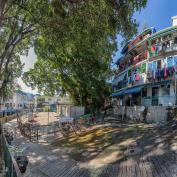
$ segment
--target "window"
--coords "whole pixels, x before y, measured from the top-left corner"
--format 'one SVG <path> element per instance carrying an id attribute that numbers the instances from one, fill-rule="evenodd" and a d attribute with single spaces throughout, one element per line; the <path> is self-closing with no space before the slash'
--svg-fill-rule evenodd
<path id="1" fill-rule="evenodd" d="M 158 96 L 159 92 L 159 87 L 153 87 L 152 90 L 152 97 L 154 97 Z"/>
<path id="2" fill-rule="evenodd" d="M 159 87 L 153 87 L 152 90 L 152 106 L 157 106 L 159 101 L 158 102 L 159 91 Z"/>
<path id="3" fill-rule="evenodd" d="M 9 108 L 7 107 L 9 107 L 9 103 L 5 103 L 5 107 Z"/>
<path id="4" fill-rule="evenodd" d="M 174 42 L 174 44 L 177 44 L 177 37 L 175 37 Z"/>
<path id="5" fill-rule="evenodd" d="M 147 97 L 147 88 L 143 88 L 142 91 L 142 97 Z"/>
<path id="6" fill-rule="evenodd" d="M 162 85 L 161 88 L 161 96 L 169 96 L 170 94 L 170 85 Z"/>

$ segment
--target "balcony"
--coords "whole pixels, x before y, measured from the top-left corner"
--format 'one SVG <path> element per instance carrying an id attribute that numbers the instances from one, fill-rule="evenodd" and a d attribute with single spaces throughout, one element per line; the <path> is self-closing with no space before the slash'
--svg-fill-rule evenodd
<path id="1" fill-rule="evenodd" d="M 144 51 L 146 52 L 143 52 L 139 54 L 134 57 L 133 57 L 127 62 L 119 64 L 119 67 L 117 75 L 118 74 L 119 74 L 124 71 L 131 67 L 136 65 L 145 60 L 148 58 L 148 51 Z"/>
<path id="2" fill-rule="evenodd" d="M 177 51 L 177 44 L 173 44 L 169 46 L 170 45 L 163 45 L 161 44 L 157 46 L 156 45 L 154 51 L 149 51 L 149 58 L 158 57 L 156 56 L 162 55 L 169 52 Z"/>
<path id="3" fill-rule="evenodd" d="M 153 105 L 151 106 L 156 106 L 160 105 L 165 106 L 175 105 L 176 101 L 176 97 L 175 95 L 173 96 L 163 96 L 149 97 L 143 98 L 142 97 L 141 104 L 145 106 L 149 106 Z"/>
<path id="4" fill-rule="evenodd" d="M 177 51 L 177 44 L 173 44 L 173 45 L 165 49 L 165 52 L 168 52 Z"/>

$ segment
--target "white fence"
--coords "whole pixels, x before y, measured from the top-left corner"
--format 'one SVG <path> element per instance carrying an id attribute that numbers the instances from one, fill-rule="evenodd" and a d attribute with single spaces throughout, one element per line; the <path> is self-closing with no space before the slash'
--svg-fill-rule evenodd
<path id="1" fill-rule="evenodd" d="M 143 115 L 141 109 L 143 107 L 139 106 L 126 107 L 122 106 L 116 106 L 118 107 L 114 107 L 114 115 L 117 116 L 122 116 L 123 118 L 123 114 L 124 115 L 129 118 L 135 120 L 143 120 Z M 159 122 L 166 121 L 167 117 L 167 110 L 166 108 L 168 107 L 162 106 L 149 106 L 147 112 L 147 114 L 146 118 L 148 122 Z"/>

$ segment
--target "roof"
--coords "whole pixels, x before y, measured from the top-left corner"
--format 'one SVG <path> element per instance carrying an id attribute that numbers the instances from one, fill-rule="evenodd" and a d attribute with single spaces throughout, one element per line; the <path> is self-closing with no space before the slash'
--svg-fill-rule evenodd
<path id="1" fill-rule="evenodd" d="M 154 34 L 147 39 L 148 40 L 152 40 L 158 37 L 160 37 L 171 33 L 175 31 L 177 31 L 177 26 L 171 26 L 173 27 L 169 27 L 159 31 Z"/>
<path id="2" fill-rule="evenodd" d="M 127 94 L 139 93 L 144 86 L 145 85 L 139 85 L 141 86 L 136 86 L 129 88 L 124 89 L 117 92 L 111 94 L 111 96 L 116 97 L 114 96 L 119 96 Z"/>

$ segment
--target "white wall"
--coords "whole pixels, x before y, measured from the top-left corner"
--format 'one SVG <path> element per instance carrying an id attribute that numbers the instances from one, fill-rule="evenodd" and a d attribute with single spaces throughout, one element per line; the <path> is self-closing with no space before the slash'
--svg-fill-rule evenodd
<path id="1" fill-rule="evenodd" d="M 10 108 L 17 109 L 22 109 L 24 108 L 24 104 L 28 107 L 30 107 L 31 104 L 33 104 L 33 100 L 32 97 L 29 96 L 21 93 L 15 92 L 12 97 L 12 98 L 9 99 L 3 102 L 3 106 L 1 106 L 1 110 L 5 110 L 8 108 L 4 105 L 9 104 L 9 108 L 12 109 Z"/>
<path id="2" fill-rule="evenodd" d="M 177 26 L 177 16 L 175 16 L 171 18 L 172 20 L 172 26 Z"/>
<path id="3" fill-rule="evenodd" d="M 157 122 L 166 121 L 167 117 L 167 112 L 166 108 L 168 107 L 162 106 L 150 106 L 148 107 L 147 116 L 147 121 L 150 122 Z M 142 122 L 143 118 L 141 110 L 141 106 L 137 106 L 127 107 L 125 112 L 125 108 L 122 106 L 118 106 L 120 107 L 114 107 L 114 115 L 121 115 L 125 113 L 126 113 L 127 117 L 128 117 L 133 120 L 141 120 Z"/>

